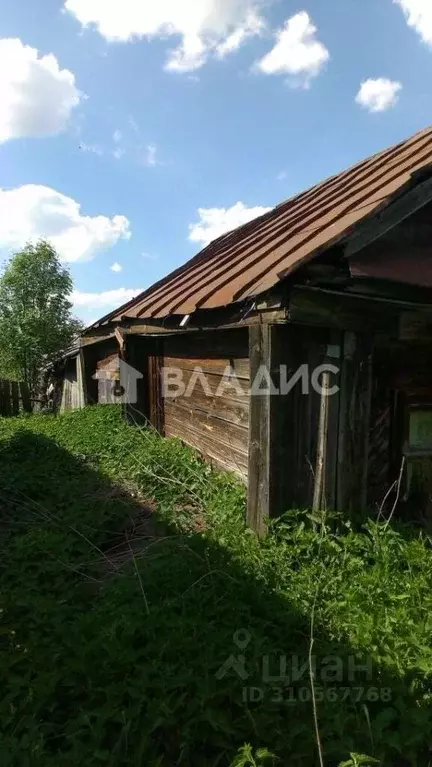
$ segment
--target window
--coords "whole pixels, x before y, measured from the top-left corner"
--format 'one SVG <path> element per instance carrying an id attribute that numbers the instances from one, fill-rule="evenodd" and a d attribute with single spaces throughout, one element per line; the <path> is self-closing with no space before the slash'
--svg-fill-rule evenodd
<path id="1" fill-rule="evenodd" d="M 416 505 L 419 511 L 428 509 L 432 504 L 432 406 L 420 405 L 410 405 L 408 411 L 407 438 L 404 449 L 404 454 L 406 459 L 407 471 L 406 499 Z"/>

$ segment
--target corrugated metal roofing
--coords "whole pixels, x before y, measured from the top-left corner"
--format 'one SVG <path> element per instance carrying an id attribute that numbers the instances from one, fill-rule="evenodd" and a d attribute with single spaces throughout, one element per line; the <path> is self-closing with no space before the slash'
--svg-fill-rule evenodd
<path id="1" fill-rule="evenodd" d="M 404 142 L 381 152 L 279 205 L 264 215 L 217 239 L 184 265 L 145 291 L 132 301 L 107 315 L 92 327 L 96 327 L 109 322 L 118 322 L 123 318 L 163 318 L 173 314 L 189 314 L 198 309 L 213 309 L 258 295 L 273 287 L 307 260 L 349 234 L 358 222 L 389 202 L 410 180 L 413 173 L 432 163 L 432 127 L 424 130 Z"/>

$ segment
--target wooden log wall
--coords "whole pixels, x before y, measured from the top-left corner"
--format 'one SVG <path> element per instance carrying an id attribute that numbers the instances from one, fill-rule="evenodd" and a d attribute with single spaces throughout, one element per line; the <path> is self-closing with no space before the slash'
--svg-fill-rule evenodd
<path id="1" fill-rule="evenodd" d="M 367 504 L 368 464 L 372 392 L 372 361 L 373 339 L 369 334 L 354 334 L 349 332 L 344 334 L 343 354 L 341 372 L 340 406 L 337 451 L 338 458 L 337 473 L 337 508 L 343 511 L 352 512 L 365 511 Z"/>
<path id="2" fill-rule="evenodd" d="M 163 368 L 173 368 L 179 371 L 186 391 L 178 396 L 164 399 L 164 432 L 167 437 L 177 437 L 195 448 L 207 459 L 221 468 L 234 471 L 246 482 L 248 470 L 249 397 L 249 367 L 248 334 L 246 329 L 226 331 L 217 331 L 174 337 L 163 340 Z M 220 387 L 228 366 L 235 374 L 236 387 L 224 386 L 223 393 Z M 205 382 L 204 387 L 199 381 L 192 387 L 194 372 L 197 368 L 201 369 Z M 188 385 L 191 389 L 190 396 L 186 396 Z"/>
<path id="3" fill-rule="evenodd" d="M 66 412 L 84 407 L 85 401 L 84 395 L 82 367 L 80 354 L 75 357 L 69 358 L 66 362 L 63 375 L 61 399 L 60 404 L 60 412 Z"/>

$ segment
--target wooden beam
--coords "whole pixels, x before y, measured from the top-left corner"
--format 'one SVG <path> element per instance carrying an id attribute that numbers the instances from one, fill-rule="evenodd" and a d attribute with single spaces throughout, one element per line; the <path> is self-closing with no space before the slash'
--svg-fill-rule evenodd
<path id="1" fill-rule="evenodd" d="M 294 323 L 356 332 L 369 331 L 375 333 L 379 332 L 397 338 L 399 334 L 399 318 L 404 305 L 396 302 L 317 288 L 295 286 L 292 291 L 289 302 L 289 320 Z"/>
<path id="2" fill-rule="evenodd" d="M 372 384 L 372 359 L 373 339 L 368 335 L 345 333 L 341 373 L 339 427 L 338 432 L 337 509 L 348 512 L 365 511 L 367 499 L 367 480 Z"/>
<path id="3" fill-rule="evenodd" d="M 15 381 L 11 381 L 11 393 L 12 415 L 19 415 L 19 384 Z"/>
<path id="4" fill-rule="evenodd" d="M 127 332 L 130 334 L 136 334 L 162 336 L 192 335 L 192 334 L 205 331 L 214 332 L 221 330 L 226 330 L 242 328 L 247 328 L 265 323 L 280 324 L 286 324 L 287 320 L 287 314 L 285 309 L 281 310 L 267 310 L 260 312 L 256 312 L 236 322 L 224 322 L 220 324 L 212 324 L 205 322 L 193 326 L 193 314 L 191 324 L 186 328 L 160 326 L 141 322 L 128 325 Z"/>
<path id="5" fill-rule="evenodd" d="M 126 406 L 126 418 L 129 423 L 133 425 L 148 425 L 150 418 L 149 408 L 148 373 L 148 368 L 149 346 L 154 345 L 158 341 L 149 340 L 145 337 L 127 333 L 125 338 L 124 361 L 138 372 L 142 374 L 142 378 L 138 378 L 136 382 L 137 386 L 137 399 L 135 403 L 128 403 Z"/>
<path id="6" fill-rule="evenodd" d="M 31 402 L 29 389 L 27 383 L 21 381 L 20 385 L 20 389 L 21 399 L 24 411 L 28 413 L 32 413 L 32 406 Z"/>
<path id="7" fill-rule="evenodd" d="M 348 258 L 366 247 L 389 231 L 432 200 L 432 177 L 405 192 L 393 202 L 377 213 L 365 219 L 356 226 L 354 232 L 349 238 L 344 251 L 346 257 Z"/>
<path id="8" fill-rule="evenodd" d="M 400 340 L 409 341 L 419 340 L 428 341 L 432 336 L 432 313 L 410 312 L 405 312 L 401 314 L 400 321 L 400 327 L 399 336 Z"/>
<path id="9" fill-rule="evenodd" d="M 91 346 L 95 344 L 101 343 L 105 341 L 115 337 L 113 332 L 107 333 L 105 330 L 104 333 L 99 333 L 99 336 L 95 330 L 94 335 L 90 336 L 84 335 L 80 337 L 80 346 Z"/>
<path id="10" fill-rule="evenodd" d="M 119 327 L 118 326 L 115 330 L 114 334 L 117 341 L 119 345 L 119 355 L 121 359 L 124 359 L 125 349 L 125 336 L 127 332 L 127 331 Z"/>
<path id="11" fill-rule="evenodd" d="M 88 366 L 86 363 L 86 357 L 85 353 L 84 348 L 80 348 L 79 354 L 77 358 L 77 378 L 78 376 L 78 369 L 79 367 L 82 383 L 82 390 L 81 392 L 82 406 L 85 407 L 89 404 L 89 400 L 88 383 L 87 377 L 89 373 Z"/>
<path id="12" fill-rule="evenodd" d="M 165 428 L 165 422 L 164 405 L 162 385 L 163 349 L 158 342 L 156 350 L 148 355 L 148 390 L 149 412 L 149 418 L 150 422 L 156 431 L 163 435 Z"/>
<path id="13" fill-rule="evenodd" d="M 249 526 L 260 535 L 266 534 L 267 528 L 266 521 L 272 514 L 272 508 L 274 493 L 275 467 L 272 463 L 272 414 L 273 406 L 277 397 L 271 395 L 270 391 L 259 394 L 251 390 L 249 421 L 248 489 L 248 496 L 247 519 Z M 267 323 L 250 327 L 249 334 L 250 379 L 252 387 L 257 378 L 260 370 L 273 371 L 276 365 L 276 361 L 274 357 L 274 344 L 275 328 Z M 263 385 L 262 389 L 270 387 Z"/>
<path id="14" fill-rule="evenodd" d="M 321 389 L 319 414 L 318 418 L 317 451 L 314 478 L 313 509 L 335 509 L 337 493 L 337 455 L 340 402 L 340 376 L 341 354 L 343 339 L 342 334 L 337 331 L 331 331 L 329 335 L 329 341 L 322 364 L 329 368 L 321 374 L 319 381 Z"/>
<path id="15" fill-rule="evenodd" d="M 8 380 L 3 380 L 3 416 L 11 416 L 12 414 L 11 389 L 11 382 Z"/>

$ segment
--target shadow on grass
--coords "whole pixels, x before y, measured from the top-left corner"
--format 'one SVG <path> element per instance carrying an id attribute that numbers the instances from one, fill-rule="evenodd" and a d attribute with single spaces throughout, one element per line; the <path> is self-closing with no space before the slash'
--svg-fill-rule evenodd
<path id="1" fill-rule="evenodd" d="M 17 433 L 0 455 L 2 651 L 0 662 L 2 700 L 0 704 L 1 729 L 0 760 L 3 767 L 74 767 L 82 764 L 101 765 L 227 767 L 244 742 L 277 753 L 283 765 L 310 767 L 319 766 L 308 667 L 310 647 L 310 615 L 302 615 L 277 592 L 277 584 L 262 579 L 252 560 L 247 563 L 207 537 L 204 522 L 192 516 L 188 535 L 166 522 L 161 513 L 111 483 L 91 458 L 72 454 L 46 438 L 24 431 Z M 316 689 L 319 726 L 326 767 L 336 765 L 352 752 L 374 754 L 386 765 L 427 767 L 431 729 L 429 713 L 419 709 L 408 682 L 390 677 L 384 670 L 360 671 L 362 662 L 347 645 L 333 641 L 316 627 L 313 654 L 316 659 Z M 417 727 L 415 746 L 407 741 Z"/>

